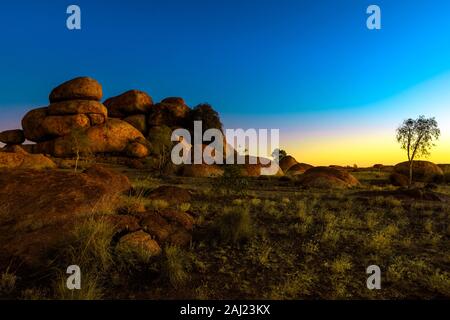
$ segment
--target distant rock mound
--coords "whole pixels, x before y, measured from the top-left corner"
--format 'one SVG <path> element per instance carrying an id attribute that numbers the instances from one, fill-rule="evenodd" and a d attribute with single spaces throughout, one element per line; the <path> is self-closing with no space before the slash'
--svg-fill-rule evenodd
<path id="1" fill-rule="evenodd" d="M 187 164 L 182 167 L 181 171 L 181 175 L 187 177 L 217 177 L 222 176 L 224 172 L 222 168 L 221 167 L 217 165 L 197 164 Z"/>
<path id="2" fill-rule="evenodd" d="M 286 173 L 290 168 L 298 163 L 294 157 L 288 155 L 282 158 L 279 163 L 280 168 Z"/>
<path id="3" fill-rule="evenodd" d="M 291 176 L 295 176 L 300 175 L 304 173 L 308 170 L 312 168 L 313 168 L 313 166 L 308 164 L 302 163 L 297 163 L 289 168 L 286 173 L 287 175 Z"/>
<path id="4" fill-rule="evenodd" d="M 356 187 L 360 185 L 359 181 L 352 175 L 348 172 L 334 168 L 326 167 L 316 167 L 308 170 L 302 175 L 298 175 L 298 183 L 306 187 L 321 188 L 327 189 L 340 188 L 349 188 Z"/>
<path id="5" fill-rule="evenodd" d="M 421 182 L 439 182 L 443 181 L 444 177 L 444 173 L 442 169 L 434 163 L 427 161 L 413 161 L 413 180 Z M 394 171 L 399 174 L 405 175 L 405 176 L 409 177 L 409 162 L 405 162 L 398 164 L 394 167 Z"/>

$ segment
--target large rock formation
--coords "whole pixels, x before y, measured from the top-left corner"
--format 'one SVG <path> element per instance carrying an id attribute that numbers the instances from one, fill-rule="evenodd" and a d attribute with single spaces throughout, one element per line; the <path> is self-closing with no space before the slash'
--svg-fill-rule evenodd
<path id="1" fill-rule="evenodd" d="M 433 163 L 428 161 L 413 161 L 413 180 L 421 182 L 440 182 L 444 179 L 444 175 L 443 171 L 440 167 Z M 394 167 L 394 171 L 399 174 L 405 175 L 405 176 L 409 177 L 409 162 L 405 162 L 398 164 Z"/>
<path id="2" fill-rule="evenodd" d="M 98 82 L 90 78 L 76 78 L 61 85 L 54 89 L 50 95 L 50 106 L 32 110 L 26 114 L 22 121 L 22 126 L 24 130 L 24 136 L 29 140 L 38 143 L 30 148 L 34 153 L 41 153 L 50 154 L 56 157 L 70 157 L 78 153 L 120 153 L 127 156 L 141 158 L 148 156 L 149 152 L 149 146 L 145 141 L 143 134 L 127 122 L 116 119 L 108 119 L 108 109 L 98 101 L 102 96 L 102 88 Z M 123 95 L 109 100 L 109 105 L 113 110 L 128 111 L 132 112 L 144 109 L 151 105 L 151 98 L 142 92 L 130 91 Z"/>
<path id="3" fill-rule="evenodd" d="M 326 167 L 316 167 L 308 170 L 302 175 L 298 176 L 298 182 L 302 185 L 306 187 L 323 188 L 327 189 L 330 188 L 349 188 L 359 186 L 360 184 L 358 180 L 348 172 L 334 168 Z"/>

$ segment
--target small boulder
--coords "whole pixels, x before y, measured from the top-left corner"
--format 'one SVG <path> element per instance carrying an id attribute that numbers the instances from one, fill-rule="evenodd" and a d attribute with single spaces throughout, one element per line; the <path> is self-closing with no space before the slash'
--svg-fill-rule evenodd
<path id="1" fill-rule="evenodd" d="M 102 88 L 100 84 L 95 80 L 91 78 L 87 77 L 79 77 L 74 79 L 73 79 L 66 82 L 53 89 L 50 94 L 49 99 L 51 103 L 70 100 L 75 100 L 79 99 L 84 100 L 93 100 L 100 101 L 102 98 Z"/>
<path id="2" fill-rule="evenodd" d="M 146 93 L 142 91 L 136 90 L 131 90 L 117 96 L 107 99 L 104 103 L 108 110 L 110 117 L 119 118 L 123 118 L 129 115 L 139 114 L 143 114 L 147 113 L 153 104 L 152 98 Z"/>
<path id="3" fill-rule="evenodd" d="M 158 243 L 147 233 L 143 231 L 137 231 L 126 235 L 121 238 L 120 239 L 116 247 L 116 251 L 119 255 L 122 254 L 132 254 L 142 258 L 146 260 L 152 257 L 160 255 L 162 250 Z"/>
<path id="4" fill-rule="evenodd" d="M 8 145 L 15 145 L 22 144 L 25 140 L 24 132 L 22 130 L 16 129 L 18 130 L 9 130 L 1 132 L 0 133 L 0 142 L 1 142 Z"/>
<path id="5" fill-rule="evenodd" d="M 407 176 L 394 172 L 389 177 L 390 183 L 395 186 L 402 187 L 407 187 L 409 184 L 409 180 L 408 176 Z"/>

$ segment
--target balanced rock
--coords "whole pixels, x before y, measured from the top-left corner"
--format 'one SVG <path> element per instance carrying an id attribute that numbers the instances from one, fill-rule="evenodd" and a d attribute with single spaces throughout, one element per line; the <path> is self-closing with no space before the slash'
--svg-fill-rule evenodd
<path id="1" fill-rule="evenodd" d="M 443 180 L 444 176 L 443 170 L 440 167 L 433 163 L 428 161 L 413 161 L 413 180 L 421 182 L 439 182 Z M 409 162 L 404 162 L 397 165 L 393 168 L 395 172 L 409 177 Z"/>
<path id="2" fill-rule="evenodd" d="M 24 132 L 21 130 L 16 129 L 18 130 L 9 130 L 1 132 L 0 133 L 0 142 L 1 142 L 8 145 L 13 145 L 22 144 L 25 140 Z"/>
<path id="3" fill-rule="evenodd" d="M 66 82 L 53 89 L 49 97 L 51 103 L 70 100 L 93 100 L 100 101 L 102 98 L 102 88 L 100 84 L 95 80 L 91 78 L 87 77 L 79 77 L 74 79 L 73 79 Z"/>
<path id="4" fill-rule="evenodd" d="M 316 167 L 308 170 L 303 174 L 299 176 L 298 181 L 300 184 L 306 187 L 321 188 L 326 188 L 324 189 L 333 188 L 348 188 L 355 187 L 360 185 L 359 181 L 352 175 L 348 172 L 334 168 L 326 167 Z"/>
<path id="5" fill-rule="evenodd" d="M 35 142 L 40 142 L 48 140 L 49 138 L 46 133 L 44 128 L 42 127 L 42 123 L 47 116 L 48 109 L 46 106 L 41 108 L 33 109 L 26 114 L 22 120 L 22 126 L 24 133 L 25 139 Z"/>
<path id="6" fill-rule="evenodd" d="M 143 114 L 147 113 L 153 104 L 152 98 L 146 93 L 142 91 L 136 90 L 130 90 L 118 96 L 107 99 L 104 104 L 107 108 L 110 117 L 119 118 L 123 118 L 129 115 L 139 114 Z"/>

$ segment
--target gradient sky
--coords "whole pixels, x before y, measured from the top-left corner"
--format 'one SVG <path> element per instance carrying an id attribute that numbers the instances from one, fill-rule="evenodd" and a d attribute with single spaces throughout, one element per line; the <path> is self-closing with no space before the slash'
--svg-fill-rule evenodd
<path id="1" fill-rule="evenodd" d="M 156 101 L 168 96 L 183 96 L 190 106 L 207 101 L 218 110 L 227 128 L 281 128 L 281 146 L 300 161 L 314 164 L 369 165 L 376 163 L 394 163 L 404 160 L 405 156 L 395 141 L 395 129 L 406 117 L 435 116 L 442 130 L 442 137 L 429 160 L 450 164 L 450 2 L 446 0 L 378 0 L 374 1 L 356 0 L 243 0 L 86 1 L 22 1 L 1 4 L 0 20 L 0 130 L 20 127 L 21 118 L 27 110 L 47 104 L 50 90 L 63 81 L 82 75 L 94 77 L 102 83 L 105 98 L 133 88 L 147 91 Z M 80 5 L 82 13 L 82 31 L 66 30 L 66 7 L 71 4 Z M 382 11 L 382 31 L 371 31 L 366 28 L 366 8 L 371 4 L 378 4 Z"/>

